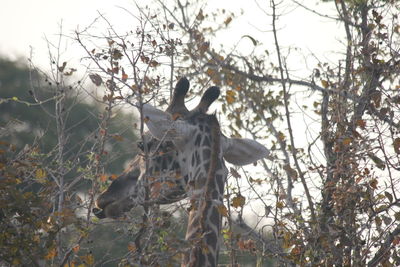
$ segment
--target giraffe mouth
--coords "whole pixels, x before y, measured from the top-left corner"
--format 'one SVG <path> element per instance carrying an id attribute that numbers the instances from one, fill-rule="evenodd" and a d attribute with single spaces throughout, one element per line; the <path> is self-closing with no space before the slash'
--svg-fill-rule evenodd
<path id="1" fill-rule="evenodd" d="M 109 218 L 113 219 L 117 219 L 123 217 L 125 212 L 129 211 L 134 207 L 134 203 L 131 201 L 129 197 L 128 197 L 121 199 L 105 199 L 100 196 L 95 202 L 95 206 L 92 210 L 92 212 L 97 218 L 102 219 Z"/>
<path id="2" fill-rule="evenodd" d="M 102 219 L 109 217 L 111 216 L 106 215 L 110 212 L 107 212 L 109 207 L 115 202 L 115 200 L 104 197 L 104 195 L 100 195 L 95 202 L 95 206 L 96 207 L 92 208 L 92 212 L 97 218 Z"/>
<path id="3" fill-rule="evenodd" d="M 102 219 L 106 218 L 107 216 L 105 211 L 107 207 L 111 204 L 112 204 L 112 201 L 109 201 L 105 202 L 100 196 L 95 202 L 95 206 L 92 210 L 92 212 L 97 218 Z"/>
<path id="4" fill-rule="evenodd" d="M 92 209 L 92 212 L 98 219 L 102 219 L 106 218 L 106 215 L 103 209 L 100 209 L 95 207 L 95 208 Z"/>

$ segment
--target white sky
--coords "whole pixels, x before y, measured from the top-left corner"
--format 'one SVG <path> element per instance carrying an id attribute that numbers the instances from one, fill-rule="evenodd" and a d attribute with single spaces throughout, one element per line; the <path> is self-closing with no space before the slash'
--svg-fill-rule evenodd
<path id="1" fill-rule="evenodd" d="M 29 57 L 31 46 L 33 49 L 35 62 L 39 65 L 47 64 L 47 45 L 43 37 L 45 36 L 52 41 L 57 41 L 56 35 L 59 31 L 60 24 L 62 20 L 64 34 L 71 34 L 78 27 L 82 29 L 87 26 L 98 16 L 98 12 L 102 13 L 118 28 L 126 28 L 130 21 L 128 14 L 118 7 L 133 10 L 134 4 L 133 0 L 35 0 L 2 0 L 0 11 L 0 55 L 5 55 L 13 59 L 20 57 L 25 58 Z M 337 25 L 324 18 L 316 16 L 301 8 L 293 10 L 283 5 L 279 11 L 287 14 L 277 21 L 281 30 L 280 35 L 281 44 L 285 47 L 294 45 L 303 49 L 303 52 L 313 51 L 322 56 L 337 47 Z M 237 43 L 244 34 L 250 34 L 257 38 L 264 39 L 263 42 L 267 44 L 273 44 L 272 36 L 269 32 L 271 28 L 271 20 L 258 8 L 261 6 L 269 8 L 269 1 L 259 1 L 259 7 L 254 0 L 222 0 L 218 1 L 210 1 L 210 9 L 218 7 L 233 10 L 238 14 L 241 8 L 245 14 L 232 24 L 232 29 L 225 33 L 215 37 L 218 41 L 229 44 Z M 325 13 L 331 13 L 334 4 L 311 4 L 315 1 L 306 0 L 310 6 Z M 239 48 L 244 49 L 252 45 L 250 40 L 242 39 Z M 147 0 L 142 0 L 139 2 L 142 6 Z M 292 2 L 286 1 L 285 5 Z"/>
<path id="2" fill-rule="evenodd" d="M 49 68 L 48 50 L 45 35 L 51 42 L 57 42 L 59 30 L 61 20 L 64 34 L 72 36 L 75 29 L 83 29 L 89 25 L 102 13 L 113 24 L 114 28 L 122 32 L 126 29 L 135 29 L 135 19 L 123 9 L 135 11 L 135 0 L 7 0 L 0 0 L 0 55 L 5 55 L 12 59 L 20 58 L 25 61 L 29 56 L 32 47 L 34 64 L 45 70 Z M 283 15 L 276 21 L 279 29 L 278 37 L 285 56 L 289 47 L 299 47 L 297 51 L 292 49 L 290 53 L 290 60 L 288 65 L 291 70 L 296 70 L 297 77 L 308 77 L 317 64 L 311 53 L 316 54 L 320 60 L 336 63 L 337 55 L 332 52 L 344 51 L 344 47 L 339 42 L 341 30 L 336 22 L 314 14 L 300 7 L 294 8 L 293 0 L 280 0 L 282 3 L 276 13 Z M 248 54 L 254 47 L 249 38 L 241 38 L 245 35 L 250 35 L 261 41 L 272 53 L 274 49 L 273 38 L 271 31 L 271 18 L 263 12 L 271 13 L 270 0 L 223 0 L 213 1 L 209 0 L 208 10 L 223 8 L 234 11 L 237 16 L 243 11 L 243 15 L 233 20 L 230 28 L 215 36 L 211 43 L 215 48 L 219 48 L 219 43 L 231 47 L 238 43 L 238 49 Z M 61 44 L 68 48 L 62 61 L 77 61 L 83 55 L 83 51 L 72 39 L 64 38 L 67 43 Z M 334 2 L 322 3 L 318 0 L 297 0 L 304 2 L 311 8 L 325 14 L 334 14 Z M 155 0 L 136 0 L 142 5 L 153 2 Z M 304 129 L 305 122 L 301 119 L 294 122 L 299 123 Z M 307 101 L 313 101 L 306 95 Z M 73 66 L 79 70 L 79 66 Z M 264 11 L 259 8 L 264 7 Z"/>
<path id="3" fill-rule="evenodd" d="M 45 35 L 51 42 L 56 42 L 61 20 L 63 27 L 63 33 L 72 36 L 75 29 L 87 27 L 101 12 L 113 24 L 114 28 L 122 32 L 126 29 L 135 29 L 135 19 L 121 8 L 129 10 L 135 10 L 135 0 L 0 0 L 0 55 L 5 55 L 12 59 L 20 58 L 25 61 L 33 48 L 33 62 L 44 70 L 49 68 L 48 50 Z M 291 70 L 296 70 L 299 77 L 308 77 L 317 64 L 311 53 L 315 54 L 323 61 L 337 61 L 337 54 L 332 53 L 345 49 L 339 44 L 340 25 L 333 21 L 316 15 L 299 7 L 294 9 L 292 0 L 279 0 L 283 2 L 278 9 L 278 14 L 283 14 L 277 22 L 279 30 L 278 37 L 282 48 L 299 47 L 299 51 L 291 50 L 289 65 Z M 214 37 L 210 44 L 219 49 L 219 42 L 231 47 L 238 43 L 238 49 L 246 53 L 250 53 L 254 46 L 250 40 L 241 36 L 250 35 L 261 41 L 270 51 L 274 51 L 273 38 L 271 31 L 271 18 L 263 12 L 271 13 L 270 0 L 252 0 L 209 0 L 208 10 L 223 8 L 234 11 L 237 16 L 242 9 L 244 14 L 232 21 L 231 28 Z M 61 62 L 71 60 L 75 62 L 83 55 L 83 51 L 72 39 L 64 38 L 69 44 L 62 44 L 68 48 Z M 334 2 L 321 4 L 320 0 L 298 0 L 304 2 L 311 8 L 326 14 L 334 14 Z M 294 120 L 302 129 L 306 124 L 302 118 Z M 155 0 L 137 0 L 142 5 L 153 2 Z M 72 65 L 73 67 L 79 70 L 79 66 Z M 307 101 L 313 101 L 306 95 Z M 306 136 L 297 140 L 306 140 Z M 264 11 L 260 10 L 260 6 L 264 7 Z M 288 52 L 285 48 L 284 55 Z"/>
<path id="4" fill-rule="evenodd" d="M 63 27 L 63 33 L 71 36 L 75 29 L 87 27 L 97 16 L 100 11 L 113 24 L 116 29 L 127 29 L 135 20 L 119 7 L 134 11 L 135 3 L 131 0 L 0 0 L 0 56 L 4 55 L 12 59 L 21 59 L 26 60 L 29 56 L 32 46 L 34 63 L 44 69 L 48 67 L 48 61 L 47 44 L 44 35 L 52 42 L 56 42 L 61 20 Z M 294 9 L 283 6 L 277 11 L 285 13 L 278 21 L 280 43 L 282 48 L 298 47 L 301 51 L 292 51 L 290 65 L 291 69 L 299 70 L 299 74 L 309 73 L 315 66 L 315 61 L 311 55 L 313 53 L 320 57 L 321 61 L 335 61 L 337 57 L 331 52 L 343 50 L 338 41 L 340 32 L 339 25 L 332 21 L 314 14 L 301 8 Z M 273 51 L 273 40 L 271 32 L 271 18 L 264 14 L 254 0 L 216 0 L 210 2 L 210 9 L 218 7 L 233 11 L 238 15 L 241 8 L 244 13 L 238 19 L 233 21 L 230 29 L 215 37 L 210 43 L 218 49 L 220 42 L 230 47 L 239 42 L 238 49 L 247 53 L 254 49 L 250 39 L 240 39 L 244 35 L 250 35 L 261 41 L 267 48 Z M 314 4 L 321 1 L 299 0 L 326 14 L 333 14 L 334 5 L 333 1 L 327 4 Z M 82 53 L 78 46 L 70 39 L 66 39 L 68 50 L 64 60 L 74 59 L 76 61 Z M 258 0 L 259 3 L 268 9 L 270 0 Z M 138 0 L 141 5 L 152 1 Z M 285 3 L 294 4 L 289 0 L 284 0 Z M 304 129 L 304 125 L 300 118 L 299 122 Z M 132 25 L 132 30 L 136 27 Z"/>
<path id="5" fill-rule="evenodd" d="M 98 15 L 98 10 L 106 13 L 111 17 L 117 17 L 119 9 L 114 6 L 124 6 L 128 8 L 133 5 L 131 0 L 115 0 L 111 1 L 99 0 L 31 0 L 2 0 L 2 4 L 0 10 L 0 54 L 5 55 L 13 59 L 17 57 L 28 57 L 30 52 L 30 47 L 32 47 L 35 55 L 39 55 L 40 59 L 36 59 L 41 63 L 46 63 L 46 59 L 40 57 L 46 56 L 47 46 L 44 36 L 53 41 L 57 40 L 56 35 L 59 32 L 61 20 L 63 25 L 63 33 L 70 34 L 79 26 L 83 27 L 89 25 Z"/>

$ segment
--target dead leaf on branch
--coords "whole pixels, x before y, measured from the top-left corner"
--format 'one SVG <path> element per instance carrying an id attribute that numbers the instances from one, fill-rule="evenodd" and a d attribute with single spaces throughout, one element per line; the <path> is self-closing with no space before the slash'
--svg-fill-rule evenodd
<path id="1" fill-rule="evenodd" d="M 322 87 L 323 86 L 326 90 L 329 86 L 329 82 L 325 80 L 321 80 Z"/>
<path id="2" fill-rule="evenodd" d="M 378 182 L 377 179 L 372 179 L 369 183 L 369 184 L 373 189 L 377 189 Z"/>
<path id="3" fill-rule="evenodd" d="M 120 60 L 123 56 L 123 55 L 120 50 L 116 49 L 114 49 L 112 53 L 112 58 L 115 60 Z"/>
<path id="4" fill-rule="evenodd" d="M 124 139 L 124 137 L 120 135 L 116 135 L 118 134 L 114 135 L 111 137 L 117 141 L 123 141 Z"/>
<path id="5" fill-rule="evenodd" d="M 291 178 L 294 180 L 297 180 L 298 176 L 298 175 L 297 171 L 290 166 L 290 165 L 287 164 L 283 166 L 283 168 L 287 173 L 290 177 Z"/>
<path id="6" fill-rule="evenodd" d="M 223 205 L 219 205 L 217 208 L 219 213 L 223 216 L 226 217 L 228 217 L 228 212 L 227 208 Z"/>
<path id="7" fill-rule="evenodd" d="M 70 76 L 75 72 L 78 70 L 74 68 L 69 68 L 69 71 L 64 72 L 64 75 L 69 76 Z"/>
<path id="8" fill-rule="evenodd" d="M 351 137 L 347 137 L 342 140 L 342 144 L 345 146 L 349 146 L 353 140 Z"/>
<path id="9" fill-rule="evenodd" d="M 356 121 L 356 125 L 362 129 L 365 129 L 366 123 L 364 120 L 360 119 Z"/>
<path id="10" fill-rule="evenodd" d="M 88 265 L 93 265 L 94 263 L 94 257 L 90 252 L 89 254 L 82 256 L 81 257 L 82 261 Z"/>
<path id="11" fill-rule="evenodd" d="M 291 251 L 290 254 L 293 256 L 299 256 L 301 253 L 301 248 L 299 246 L 295 246 Z"/>
<path id="12" fill-rule="evenodd" d="M 280 201 L 279 200 L 276 204 L 276 208 L 281 209 L 283 209 L 285 206 L 284 202 Z"/>
<path id="13" fill-rule="evenodd" d="M 197 16 L 196 15 L 196 20 L 202 21 L 203 19 L 204 21 L 205 15 L 204 17 L 203 11 L 201 8 L 200 10 Z"/>
<path id="14" fill-rule="evenodd" d="M 206 73 L 209 77 L 213 77 L 216 73 L 217 72 L 213 69 L 212 68 L 208 68 L 206 71 Z"/>
<path id="15" fill-rule="evenodd" d="M 72 249 L 74 253 L 78 253 L 80 249 L 80 245 L 78 244 L 76 245 L 72 248 Z"/>
<path id="16" fill-rule="evenodd" d="M 137 248 L 135 244 L 131 243 L 129 243 L 128 246 L 128 250 L 131 252 L 136 252 Z"/>
<path id="17" fill-rule="evenodd" d="M 249 239 L 247 240 L 239 240 L 237 243 L 238 246 L 240 250 L 244 251 L 245 250 L 255 250 L 255 244 L 254 240 Z"/>
<path id="18" fill-rule="evenodd" d="M 400 138 L 395 138 L 394 142 L 393 143 L 394 151 L 398 154 L 400 154 Z"/>
<path id="19" fill-rule="evenodd" d="M 115 41 L 111 39 L 107 39 L 108 45 L 111 46 L 115 43 Z"/>
<path id="20" fill-rule="evenodd" d="M 151 197 L 156 198 L 160 196 L 162 187 L 162 183 L 160 182 L 156 182 L 151 185 L 151 194 L 150 192 Z"/>
<path id="21" fill-rule="evenodd" d="M 241 178 L 241 175 L 236 171 L 238 170 L 233 169 L 235 168 L 230 167 L 230 172 L 234 178 Z"/>
<path id="22" fill-rule="evenodd" d="M 50 248 L 48 252 L 44 257 L 46 260 L 50 260 L 54 258 L 57 254 L 57 249 L 55 247 L 51 247 L 53 248 Z"/>
<path id="23" fill-rule="evenodd" d="M 108 175 L 104 174 L 102 174 L 99 176 L 99 180 L 102 182 L 106 182 L 108 179 Z"/>
<path id="24" fill-rule="evenodd" d="M 63 72 L 67 64 L 67 62 L 62 62 L 64 63 L 60 66 L 58 66 L 58 70 L 61 72 Z"/>
<path id="25" fill-rule="evenodd" d="M 199 45 L 199 50 L 201 54 L 203 54 L 209 49 L 210 43 L 208 42 L 202 42 L 200 46 Z"/>
<path id="26" fill-rule="evenodd" d="M 102 79 L 100 75 L 96 74 L 90 74 L 89 77 L 93 83 L 97 86 L 100 86 L 102 83 Z"/>
<path id="27" fill-rule="evenodd" d="M 382 94 L 380 91 L 376 90 L 375 90 L 370 93 L 371 100 L 373 101 L 373 102 L 376 108 L 380 108 L 382 96 Z"/>
<path id="28" fill-rule="evenodd" d="M 400 244 L 400 238 L 398 235 L 397 238 L 396 236 L 392 242 L 393 245 L 396 246 Z"/>
<path id="29" fill-rule="evenodd" d="M 382 225 L 382 221 L 380 217 L 376 216 L 378 217 L 375 217 L 375 224 L 379 227 Z"/>
<path id="30" fill-rule="evenodd" d="M 155 60 L 151 60 L 153 61 L 150 61 L 150 66 L 152 67 L 156 67 L 160 65 L 160 63 Z"/>
<path id="31" fill-rule="evenodd" d="M 228 17 L 224 22 L 224 23 L 226 27 L 229 23 L 230 25 L 231 20 L 232 22 L 232 17 Z"/>
<path id="32" fill-rule="evenodd" d="M 126 82 L 128 78 L 128 76 L 125 72 L 123 68 L 122 69 L 122 75 L 121 80 L 124 82 Z"/>
<path id="33" fill-rule="evenodd" d="M 245 199 L 246 201 L 245 197 L 239 194 L 233 198 L 232 201 L 232 206 L 235 208 L 239 208 L 244 206 L 245 204 Z"/>
<path id="34" fill-rule="evenodd" d="M 231 90 L 227 90 L 226 95 L 226 100 L 228 104 L 231 104 L 235 102 L 235 100 L 236 92 Z"/>

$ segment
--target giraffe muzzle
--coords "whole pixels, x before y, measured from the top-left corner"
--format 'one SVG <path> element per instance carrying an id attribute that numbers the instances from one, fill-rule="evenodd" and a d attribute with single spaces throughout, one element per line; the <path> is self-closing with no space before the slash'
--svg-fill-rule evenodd
<path id="1" fill-rule="evenodd" d="M 97 218 L 102 219 L 106 218 L 106 216 L 104 210 L 98 208 L 94 208 L 93 207 L 92 212 Z"/>

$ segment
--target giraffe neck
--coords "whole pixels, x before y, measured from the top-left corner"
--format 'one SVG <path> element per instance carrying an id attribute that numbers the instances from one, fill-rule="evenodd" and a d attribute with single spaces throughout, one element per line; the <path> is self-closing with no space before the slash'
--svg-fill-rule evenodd
<path id="1" fill-rule="evenodd" d="M 188 253 L 184 255 L 182 262 L 182 267 L 195 266 L 216 266 L 218 261 L 219 247 L 219 238 L 222 218 L 219 210 L 223 202 L 224 185 L 227 171 L 223 161 L 220 149 L 220 135 L 219 126 L 215 117 L 211 117 L 211 123 L 210 127 L 203 125 L 199 126 L 200 131 L 195 137 L 195 149 L 192 156 L 196 167 L 190 174 L 189 184 L 193 192 L 191 196 L 191 202 L 192 206 L 189 214 L 189 218 L 186 236 L 186 240 L 190 243 L 191 247 Z"/>

